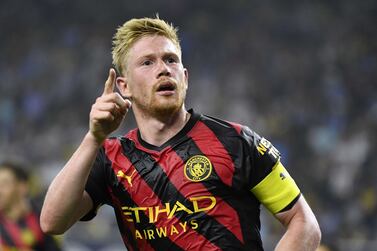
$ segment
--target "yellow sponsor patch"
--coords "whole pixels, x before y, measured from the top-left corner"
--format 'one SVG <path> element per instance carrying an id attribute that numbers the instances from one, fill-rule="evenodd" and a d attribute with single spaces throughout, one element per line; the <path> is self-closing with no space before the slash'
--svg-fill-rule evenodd
<path id="1" fill-rule="evenodd" d="M 278 161 L 273 168 L 270 174 L 265 177 L 261 182 L 251 189 L 251 191 L 264 206 L 273 214 L 277 213 L 286 207 L 290 203 L 300 194 L 300 190 L 292 178 L 281 163 L 282 162 Z"/>

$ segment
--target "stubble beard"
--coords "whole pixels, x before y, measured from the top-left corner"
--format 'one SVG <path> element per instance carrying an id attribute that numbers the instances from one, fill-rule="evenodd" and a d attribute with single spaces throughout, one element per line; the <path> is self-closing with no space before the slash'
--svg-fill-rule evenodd
<path id="1" fill-rule="evenodd" d="M 135 103 L 140 109 L 144 114 L 148 114 L 149 116 L 157 118 L 163 120 L 170 117 L 179 111 L 182 107 L 183 106 L 186 95 L 186 91 L 182 90 L 178 94 L 178 98 L 168 97 L 168 99 L 174 99 L 172 100 L 159 100 L 154 95 L 152 99 L 151 99 L 149 103 L 141 102 L 137 100 L 134 100 Z"/>
<path id="2" fill-rule="evenodd" d="M 157 100 L 152 100 L 152 102 L 150 106 L 152 114 L 156 117 L 161 119 L 170 117 L 171 116 L 176 113 L 182 108 L 184 101 L 185 97 L 185 93 L 178 93 L 179 97 L 175 100 L 174 101 L 170 101 L 170 100 L 166 102 L 163 101 L 161 102 Z"/>

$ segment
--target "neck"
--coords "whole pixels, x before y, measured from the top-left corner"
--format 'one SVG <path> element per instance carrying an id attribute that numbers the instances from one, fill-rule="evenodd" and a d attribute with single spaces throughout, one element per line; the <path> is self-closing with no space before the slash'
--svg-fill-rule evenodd
<path id="1" fill-rule="evenodd" d="M 190 112 L 189 114 L 182 105 L 182 108 L 175 113 L 164 117 L 157 118 L 152 116 L 148 116 L 142 115 L 138 113 L 134 110 L 135 117 L 142 139 L 148 143 L 155 146 L 160 146 L 162 145 L 175 135 L 183 128 L 190 117 Z"/>
<path id="2" fill-rule="evenodd" d="M 11 221 L 16 221 L 23 217 L 26 213 L 30 211 L 30 207 L 28 202 L 25 200 L 19 200 L 18 203 L 16 203 L 7 209 L 3 211 L 3 215 L 8 219 L 13 220 Z"/>

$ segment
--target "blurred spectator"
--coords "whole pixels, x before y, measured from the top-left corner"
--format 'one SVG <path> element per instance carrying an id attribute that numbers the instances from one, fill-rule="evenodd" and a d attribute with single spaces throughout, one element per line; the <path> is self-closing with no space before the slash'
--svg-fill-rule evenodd
<path id="1" fill-rule="evenodd" d="M 39 224 L 39 214 L 30 202 L 28 194 L 29 190 L 28 181 L 28 176 L 27 172 L 14 163 L 8 162 L 0 163 L 0 250 L 6 251 L 10 250 L 31 251 L 59 251 L 60 249 L 53 237 L 45 235 L 41 230 Z"/>

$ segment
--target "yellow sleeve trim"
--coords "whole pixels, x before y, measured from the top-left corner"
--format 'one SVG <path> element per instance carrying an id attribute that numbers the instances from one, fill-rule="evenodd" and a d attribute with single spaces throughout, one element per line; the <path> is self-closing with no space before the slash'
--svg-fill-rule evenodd
<path id="1" fill-rule="evenodd" d="M 292 178 L 281 163 L 282 162 L 278 161 L 273 168 L 270 174 L 265 177 L 261 182 L 251 189 L 251 191 L 264 206 L 273 214 L 277 213 L 286 207 L 290 203 L 300 194 L 300 190 Z"/>

